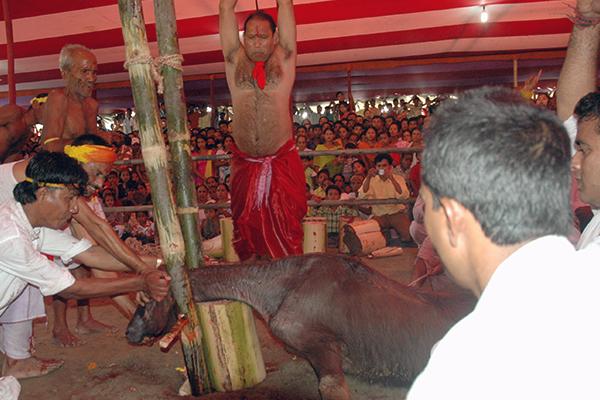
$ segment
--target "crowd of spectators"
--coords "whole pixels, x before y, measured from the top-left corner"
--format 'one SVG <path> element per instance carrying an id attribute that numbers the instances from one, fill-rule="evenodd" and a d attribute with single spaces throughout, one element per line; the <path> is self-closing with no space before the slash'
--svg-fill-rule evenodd
<path id="1" fill-rule="evenodd" d="M 389 101 L 366 101 L 360 110 L 356 110 L 353 100 L 347 101 L 339 91 L 329 106 L 305 107 L 293 110 L 293 136 L 304 163 L 307 201 L 358 199 L 365 180 L 370 175 L 376 175 L 376 154 L 352 156 L 340 155 L 311 156 L 310 151 L 347 149 L 420 148 L 423 144 L 422 130 L 427 128 L 430 116 L 440 99 L 415 96 L 409 99 L 393 99 Z M 150 186 L 143 164 L 116 166 L 107 176 L 100 194 L 104 207 L 151 205 Z M 191 137 L 192 156 L 228 154 L 234 141 L 231 135 L 232 124 L 224 119 L 211 126 L 202 126 L 211 122 L 205 110 L 200 111 L 197 107 L 190 107 L 188 114 Z M 192 172 L 199 204 L 229 202 L 230 166 L 228 160 L 206 161 L 194 161 Z M 152 212 L 141 211 L 133 213 L 111 212 L 106 215 L 121 239 L 134 238 L 144 244 L 155 242 L 155 231 Z M 120 160 L 141 159 L 141 146 L 134 110 L 129 109 L 114 120 L 113 130 L 113 144 Z M 344 216 L 365 219 L 377 216 L 371 206 L 311 206 L 308 215 L 325 217 L 331 246 L 336 243 L 340 218 Z M 405 185 L 411 197 L 417 196 L 420 184 L 420 152 L 390 153 L 393 175 Z M 203 239 L 212 239 L 220 234 L 219 218 L 232 216 L 230 208 L 199 211 L 200 228 Z M 161 106 L 161 124 L 167 145 L 165 109 Z M 33 144 L 26 149 L 29 154 L 37 150 Z M 407 215 L 412 218 L 409 208 Z M 399 238 L 403 232 L 397 232 Z"/>

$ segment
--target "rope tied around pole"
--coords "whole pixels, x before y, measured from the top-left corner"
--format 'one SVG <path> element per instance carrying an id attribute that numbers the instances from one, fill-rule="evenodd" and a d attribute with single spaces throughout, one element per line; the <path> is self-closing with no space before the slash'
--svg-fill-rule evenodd
<path id="1" fill-rule="evenodd" d="M 141 65 L 145 64 L 150 65 L 150 70 L 152 77 L 156 84 L 158 93 L 163 95 L 164 89 L 164 85 L 162 76 L 159 72 L 155 60 L 149 55 L 144 55 L 140 54 L 129 59 L 124 63 L 124 68 L 128 71 L 130 66 L 135 65 Z"/>
<path id="2" fill-rule="evenodd" d="M 176 212 L 178 216 L 179 215 L 195 214 L 199 212 L 199 208 L 197 207 L 183 207 L 181 208 L 177 208 Z"/>
<path id="3" fill-rule="evenodd" d="M 183 72 L 182 64 L 184 60 L 182 54 L 172 54 L 168 55 L 160 56 L 155 59 L 156 66 L 159 70 L 162 66 L 167 66 L 177 70 Z"/>

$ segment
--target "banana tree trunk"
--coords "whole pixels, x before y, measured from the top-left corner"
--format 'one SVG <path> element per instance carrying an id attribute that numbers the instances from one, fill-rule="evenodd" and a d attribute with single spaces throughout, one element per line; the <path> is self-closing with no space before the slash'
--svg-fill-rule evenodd
<path id="1" fill-rule="evenodd" d="M 210 392 L 210 386 L 202 350 L 200 326 L 195 304 L 192 299 L 191 287 L 185 266 L 185 244 L 175 209 L 172 186 L 168 171 L 168 157 L 159 124 L 155 86 L 152 76 L 152 60 L 148 46 L 141 4 L 141 0 L 119 0 L 119 8 L 126 51 L 126 56 L 134 101 L 139 124 L 143 158 L 147 173 L 150 180 L 152 201 L 154 206 L 156 224 L 162 251 L 171 280 L 171 288 L 180 312 L 188 315 L 189 322 L 181 336 L 185 362 L 192 392 L 196 396 Z"/>

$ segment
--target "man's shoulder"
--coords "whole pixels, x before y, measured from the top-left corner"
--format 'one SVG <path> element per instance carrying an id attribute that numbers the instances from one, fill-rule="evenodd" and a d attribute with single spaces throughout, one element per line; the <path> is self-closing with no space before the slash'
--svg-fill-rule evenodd
<path id="1" fill-rule="evenodd" d="M 58 107 L 66 108 L 68 104 L 68 99 L 64 88 L 57 88 L 51 90 L 48 95 L 47 105 L 46 106 L 46 111 L 48 108 L 48 104 L 52 108 L 56 110 L 57 106 Z"/>
<path id="2" fill-rule="evenodd" d="M 54 88 L 56 89 L 51 89 L 48 94 L 48 100 L 58 99 L 62 99 L 62 98 L 66 99 L 66 95 L 65 90 L 64 88 Z"/>
<path id="3" fill-rule="evenodd" d="M 22 224 L 20 224 L 15 216 L 17 212 L 16 207 L 16 202 L 12 199 L 0 203 L 0 243 L 4 243 L 16 240 L 20 241 L 24 233 Z"/>
<path id="4" fill-rule="evenodd" d="M 87 107 L 92 108 L 98 108 L 98 102 L 95 98 L 91 97 L 88 97 L 83 100 L 83 104 Z"/>
<path id="5" fill-rule="evenodd" d="M 9 115 L 13 117 L 13 119 L 19 117 L 24 114 L 25 110 L 21 107 L 15 104 L 8 104 L 6 105 L 1 107 L 2 114 Z"/>

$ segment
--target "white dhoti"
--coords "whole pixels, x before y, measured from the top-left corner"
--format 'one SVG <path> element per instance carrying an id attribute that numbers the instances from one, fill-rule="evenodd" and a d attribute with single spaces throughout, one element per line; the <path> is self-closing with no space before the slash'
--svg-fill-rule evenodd
<path id="1" fill-rule="evenodd" d="M 46 315 L 43 296 L 40 290 L 35 286 L 27 285 L 23 291 L 6 309 L 0 317 L 0 351 L 14 359 L 25 359 L 31 357 L 32 330 L 32 320 Z M 38 240 L 38 248 L 46 254 L 61 257 L 54 260 L 57 264 L 70 267 L 79 265 L 70 260 L 80 253 L 90 248 L 92 244 L 86 240 L 78 240 L 65 232 L 43 229 Z"/>

